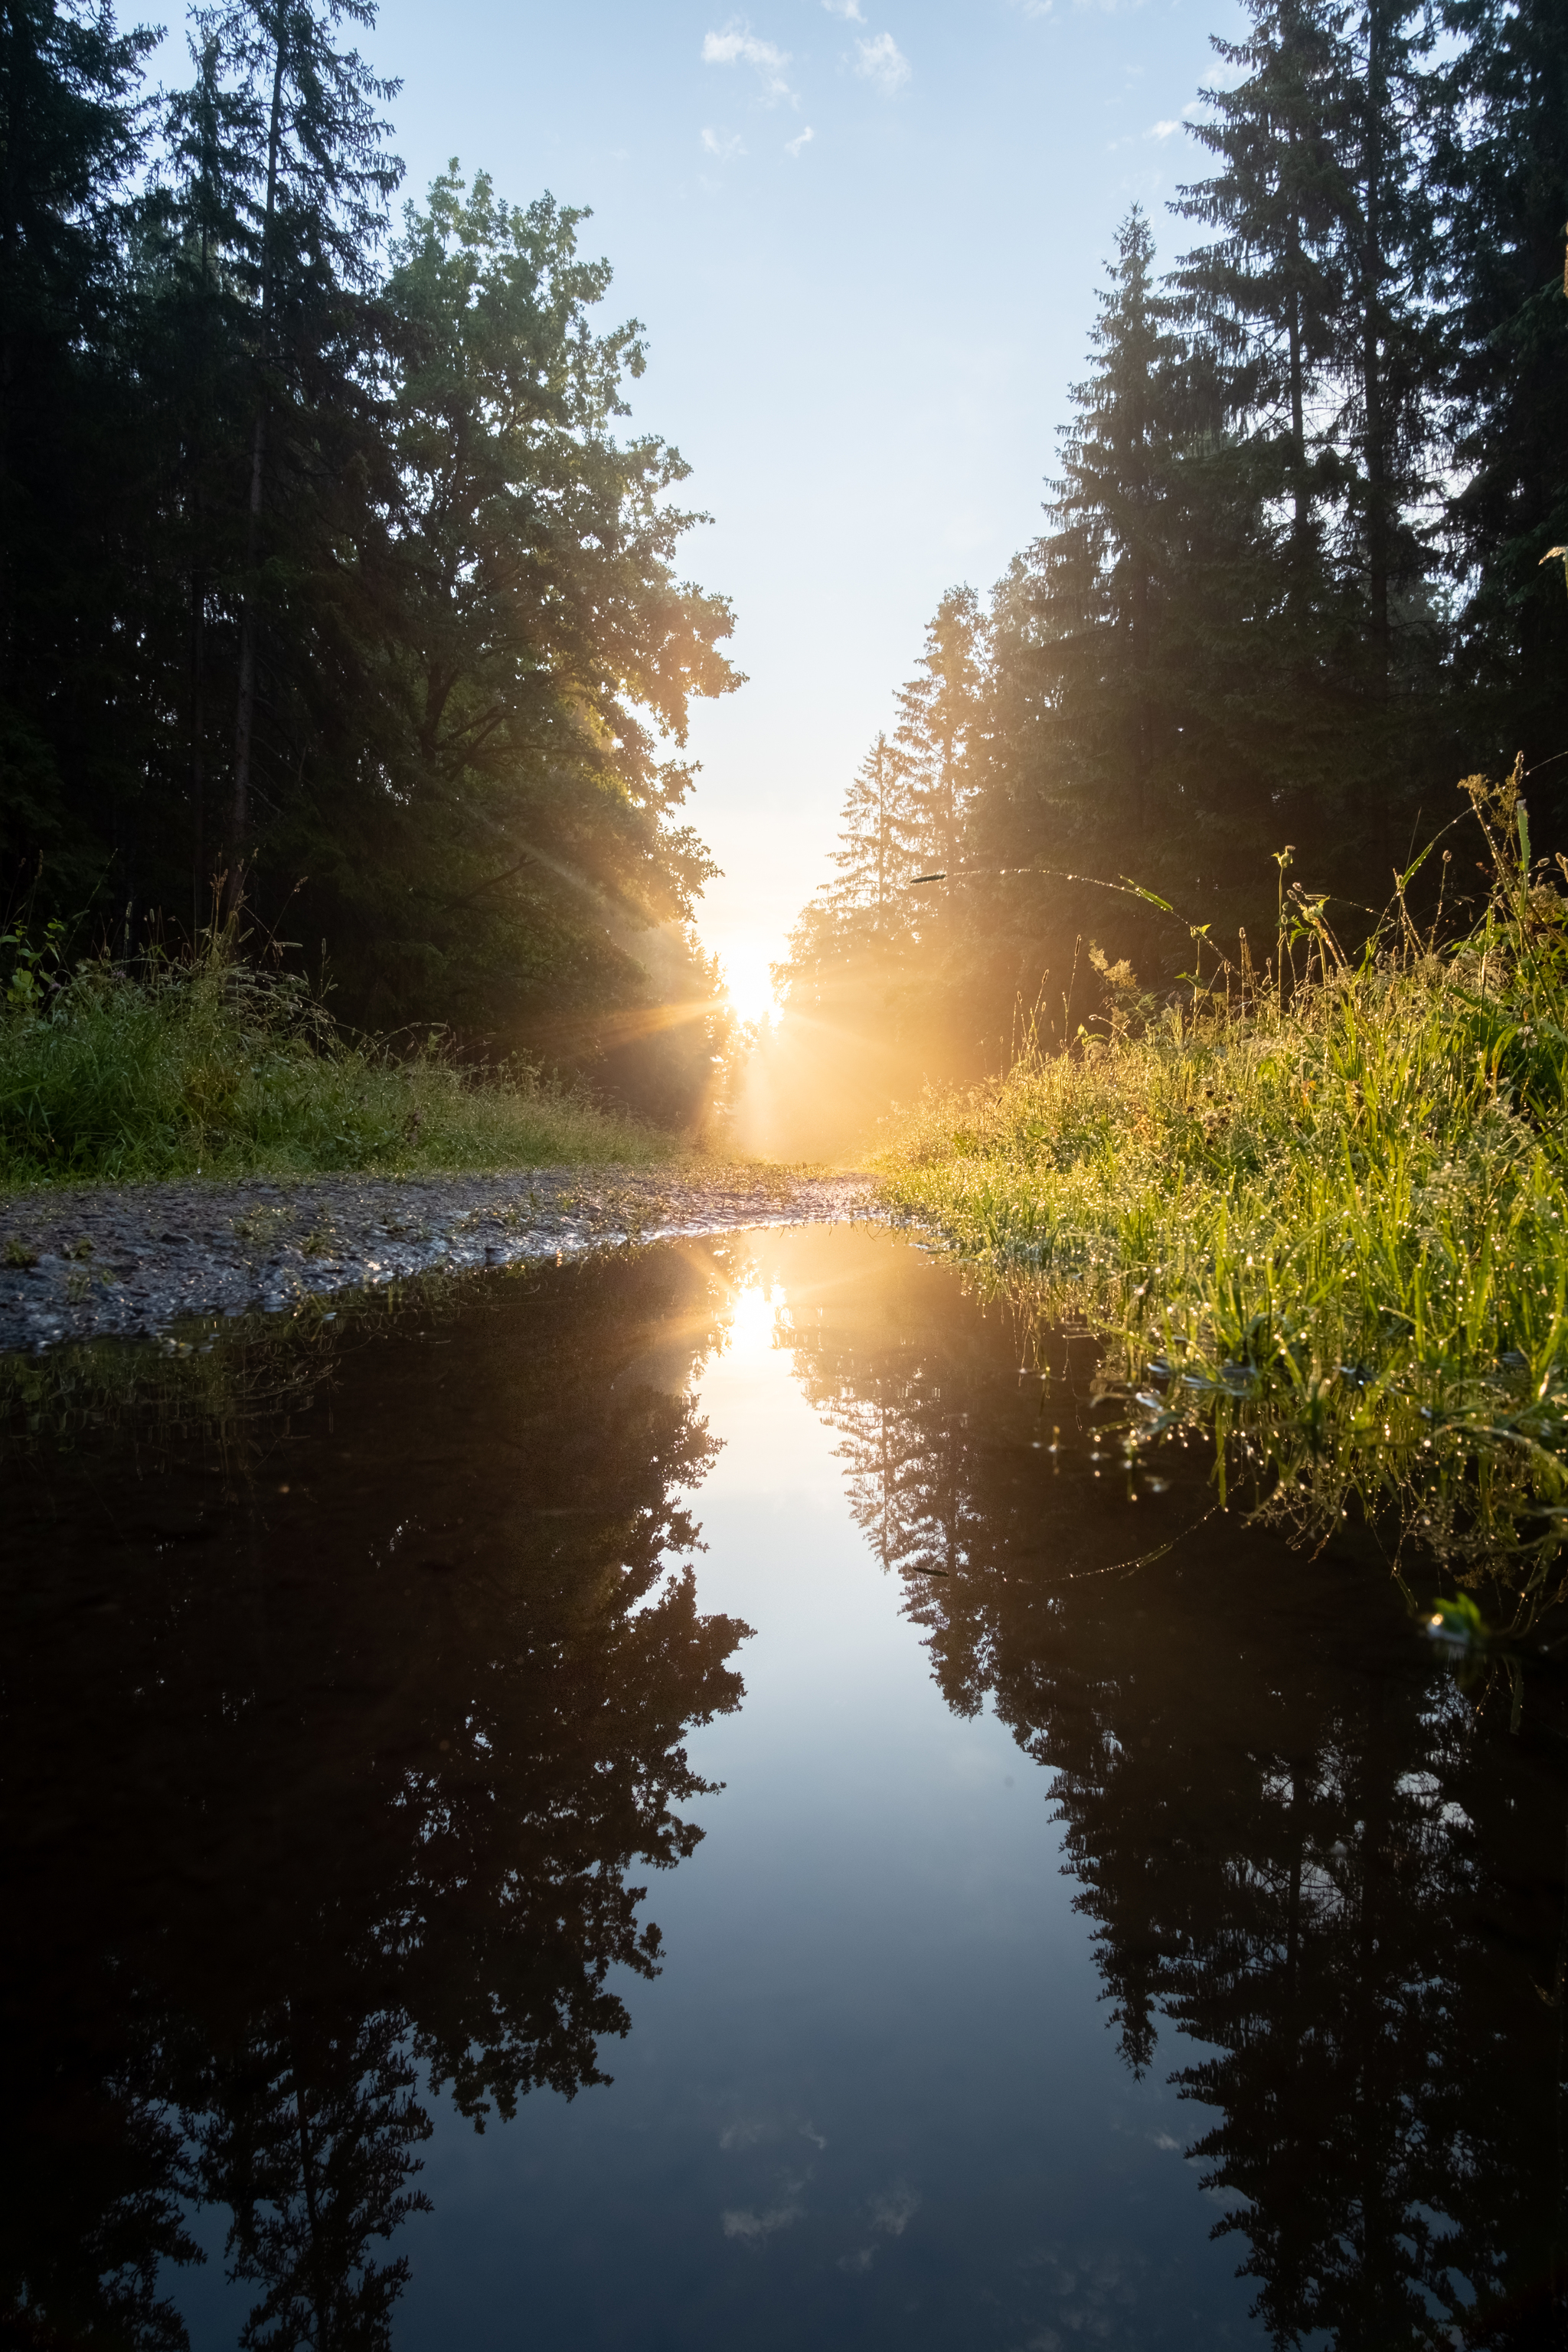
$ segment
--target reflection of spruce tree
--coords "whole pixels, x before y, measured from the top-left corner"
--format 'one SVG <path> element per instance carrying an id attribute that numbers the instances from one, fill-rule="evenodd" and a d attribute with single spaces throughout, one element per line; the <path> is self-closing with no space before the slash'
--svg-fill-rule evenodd
<path id="1" fill-rule="evenodd" d="M 200 2185 L 205 2200 L 228 2206 L 235 2216 L 227 2242 L 234 2277 L 265 2289 L 239 2337 L 244 2352 L 280 2352 L 302 2343 L 316 2352 L 344 2352 L 388 2345 L 392 2308 L 410 2272 L 406 2255 L 380 2263 L 367 2251 L 373 2239 L 384 2242 L 411 2210 L 429 2210 L 428 2200 L 405 2184 L 418 2168 L 409 2151 L 431 2133 L 428 2118 L 411 2095 L 416 2077 L 396 2019 L 373 2015 L 345 2034 L 339 2018 L 321 2020 L 290 2006 L 270 2034 L 256 2034 L 227 2080 L 208 2084 Z"/>
<path id="2" fill-rule="evenodd" d="M 1174 2078 L 1207 2122 L 1194 2148 L 1272 2341 L 1351 2348 L 1469 2345 L 1561 2341 L 1567 2266 L 1560 2107 L 1567 1956 L 1558 1713 L 1551 1687 L 1532 1685 L 1520 1738 L 1420 1651 L 1388 1582 L 1356 1557 L 1310 1562 L 1216 1517 L 1167 1564 L 1112 1574 L 1137 1547 L 1136 1519 L 1072 1446 L 1058 1475 L 1030 1445 L 1040 1415 L 1008 1326 L 926 1279 L 912 1258 L 858 1321 L 840 1309 L 818 1330 L 801 1315 L 795 1360 L 807 1392 L 840 1431 L 857 1515 L 891 1561 L 949 1570 L 911 1585 L 909 1613 L 926 1628 L 932 1666 L 949 1703 L 968 1713 L 987 1701 L 1050 1777 L 1070 1870 L 1126 2062 L 1151 2069 L 1163 2018 L 1204 2047 Z M 1070 1430 L 1078 1400 L 1057 1390 L 1050 1412 Z"/>
<path id="3" fill-rule="evenodd" d="M 840 1434 L 850 1509 L 885 1567 L 911 1577 L 939 1570 L 948 1576 L 968 1556 L 971 1538 L 981 1533 L 968 1490 L 969 1448 L 965 1384 L 944 1350 L 942 1358 L 919 1343 L 917 1321 L 892 1322 L 869 1348 L 837 1329 L 823 1330 L 807 1318 L 798 1320 L 791 1334 L 794 1368 L 824 1420 Z"/>
<path id="4" fill-rule="evenodd" d="M 1433 2053 L 1444 2039 L 1447 1967 L 1458 1916 L 1468 1906 L 1464 1872 L 1446 1834 L 1431 1835 L 1426 1807 L 1398 1789 L 1409 1767 L 1430 1761 L 1429 1733 L 1415 1707 L 1380 1710 L 1374 1696 L 1361 1719 L 1336 1722 L 1317 1755 L 1259 1777 L 1246 1851 L 1225 1877 L 1205 1929 L 1165 1971 L 1166 2000 L 1184 2027 L 1224 2053 L 1181 2072 L 1184 2093 L 1217 2110 L 1222 2119 L 1196 2146 L 1214 2186 L 1243 2200 L 1220 2226 L 1252 2241 L 1242 2272 L 1260 2282 L 1258 2309 L 1278 2342 L 1323 2329 L 1335 2342 L 1419 2343 L 1450 2257 L 1444 2223 L 1459 2142 L 1435 2128 Z"/>
<path id="5" fill-rule="evenodd" d="M 678 1810 L 705 1789 L 686 1758 L 686 1730 L 738 1704 L 737 1622 L 700 1613 L 693 1578 L 668 1568 L 697 1534 L 677 1495 L 699 1484 L 713 1447 L 687 1395 L 669 1389 L 712 1336 L 714 1288 L 700 1265 L 664 1255 L 546 1276 L 338 1360 L 305 1348 L 292 1423 L 279 1406 L 269 1460 L 251 1423 L 249 1498 L 237 1501 L 233 1444 L 147 1438 L 155 1405 L 100 1440 L 104 1495 L 146 1510 L 106 1564 L 98 1522 L 58 1523 L 47 1454 L 21 1461 L 12 1523 L 27 1571 L 6 1583 L 0 1830 L 11 1896 L 0 1931 L 4 2001 L 12 2018 L 48 2017 L 49 2083 L 15 2073 L 0 2086 L 0 2141 L 12 2152 L 37 2145 L 46 2114 L 93 2109 L 108 2145 L 98 2173 L 78 2167 L 75 2258 L 21 2193 L 5 2216 L 9 2304 L 48 2322 L 120 2291 L 93 2266 L 116 2231 L 125 2276 L 178 2251 L 176 2145 L 137 2153 L 113 2137 L 165 2101 L 186 2115 L 203 2195 L 230 2205 L 234 2274 L 258 2290 L 247 2341 L 260 2347 L 384 2343 L 405 2267 L 383 2244 L 415 2203 L 421 2076 L 479 2123 L 538 2084 L 564 2094 L 600 2081 L 599 2043 L 630 2023 L 609 1969 L 652 1975 L 662 1952 L 634 1872 L 677 1864 L 701 1834 Z M 117 2097 L 142 2047 L 142 2110 Z M 80 2210 L 94 2177 L 105 2184 L 100 2209 Z"/>
<path id="6" fill-rule="evenodd" d="M 0 2028 L 7 2057 L 0 2097 L 0 2343 L 18 2352 L 62 2352 L 80 2345 L 112 2347 L 112 2352 L 189 2352 L 189 2336 L 161 2271 L 203 2259 L 184 2224 L 180 2201 L 195 2185 L 178 2129 L 169 2114 L 145 2027 L 110 1969 L 65 1989 L 54 1971 L 18 1973 L 10 1963 L 14 1937 L 6 1936 L 0 1992 Z"/>
<path id="7" fill-rule="evenodd" d="M 1459 1749 L 1478 1780 L 1496 1786 L 1500 1759 L 1489 1739 L 1413 1663 L 1351 1673 L 1308 1622 L 1284 1643 L 1243 1600 L 1240 1563 L 1230 1575 L 1187 1576 L 1145 1638 L 1132 1640 L 1119 1611 L 1085 1601 L 1042 1642 L 1036 1627 L 1005 1622 L 992 1643 L 996 1706 L 1054 1779 L 1079 1907 L 1096 1922 L 1099 1961 L 1131 2063 L 1152 2063 L 1159 2012 L 1218 2053 L 1182 2069 L 1175 2079 L 1217 2117 L 1193 2150 L 1229 2208 L 1220 2231 L 1247 2237 L 1242 2273 L 1258 2281 L 1258 2314 L 1281 2345 L 1322 2333 L 1336 2346 L 1426 2344 L 1437 2309 L 1458 2308 L 1449 2268 L 1483 2299 L 1519 2262 L 1517 2205 L 1546 2205 L 1533 2184 L 1552 2134 L 1529 2144 L 1500 2130 L 1479 2166 L 1469 2137 L 1475 2118 L 1496 2111 L 1497 2018 L 1507 2014 L 1511 2072 L 1539 2069 L 1548 2045 L 1511 1957 L 1477 1934 L 1481 1853 L 1459 1843 L 1436 1810 Z M 1365 1622 L 1375 1602 L 1363 1582 L 1338 1604 Z M 963 1588 L 932 1603 L 952 1618 Z M 1546 2125 L 1556 2092 L 1533 2104 Z"/>

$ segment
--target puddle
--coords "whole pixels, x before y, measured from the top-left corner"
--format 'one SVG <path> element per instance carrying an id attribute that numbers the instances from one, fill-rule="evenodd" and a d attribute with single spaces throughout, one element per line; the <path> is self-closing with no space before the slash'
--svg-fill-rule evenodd
<path id="1" fill-rule="evenodd" d="M 1005 1310 L 984 1311 L 951 1267 L 885 1233 L 807 1227 L 679 1244 L 341 1312 L 331 1324 L 229 1326 L 205 1354 L 112 1347 L 7 1366 L 4 1602 L 3 2286 L 18 2344 L 229 2347 L 679 2347 L 1377 2346 L 1556 2340 L 1563 2216 L 1564 1706 L 1551 1670 L 1531 1679 L 1520 1723 L 1420 1637 L 1363 1530 L 1311 1557 L 1218 1507 L 1196 1444 L 1131 1475 L 1094 1430 L 1089 1343 L 1054 1339 L 1043 1386 Z"/>

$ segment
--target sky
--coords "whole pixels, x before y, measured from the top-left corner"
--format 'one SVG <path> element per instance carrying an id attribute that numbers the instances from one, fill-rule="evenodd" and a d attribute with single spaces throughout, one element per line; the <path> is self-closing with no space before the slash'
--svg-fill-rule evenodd
<path id="1" fill-rule="evenodd" d="M 738 619 L 730 654 L 749 681 L 736 695 L 697 707 L 689 742 L 702 770 L 689 814 L 724 872 L 702 902 L 699 929 L 723 957 L 742 1010 L 753 1013 L 799 909 L 826 876 L 844 789 L 918 662 L 926 625 L 945 588 L 965 581 L 984 594 L 1033 536 L 1117 224 L 1135 200 L 1152 211 L 1163 256 L 1196 240 L 1163 208 L 1201 154 L 1182 126 L 1216 68 L 1207 37 L 1238 28 L 1236 0 L 756 0 L 747 14 L 682 1 L 385 0 L 366 52 L 405 86 L 390 110 L 414 194 L 452 158 L 490 171 L 500 194 L 524 203 L 543 190 L 594 211 L 581 240 L 616 270 L 604 324 L 635 314 L 648 329 L 650 367 L 635 391 L 634 425 L 675 443 L 693 468 L 685 500 L 713 518 L 686 541 L 689 575 L 731 598 Z"/>

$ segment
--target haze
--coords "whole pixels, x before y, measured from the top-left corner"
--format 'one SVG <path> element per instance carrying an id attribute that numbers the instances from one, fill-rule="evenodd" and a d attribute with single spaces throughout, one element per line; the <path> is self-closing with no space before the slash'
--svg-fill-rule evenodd
<path id="1" fill-rule="evenodd" d="M 392 112 L 414 195 L 455 152 L 523 203 L 543 189 L 595 211 L 582 245 L 615 266 L 608 312 L 647 321 L 652 362 L 636 396 L 636 422 L 676 442 L 694 468 L 688 493 L 714 520 L 686 544 L 694 574 L 734 601 L 741 693 L 695 709 L 691 740 L 704 769 L 691 814 L 724 871 L 704 898 L 700 925 L 747 1014 L 766 1002 L 766 968 L 826 868 L 844 787 L 919 654 L 923 625 L 946 586 L 964 579 L 984 592 L 1039 526 L 1039 504 L 1118 221 L 1136 198 L 1150 207 L 1166 257 L 1194 240 L 1162 206 L 1194 163 L 1180 120 L 1215 68 L 1208 35 L 1231 31 L 1237 12 L 1213 4 L 1104 8 L 992 0 L 967 6 L 786 0 L 744 16 L 717 8 L 592 0 L 563 11 L 459 0 L 438 10 L 391 0 L 372 39 L 382 70 L 405 77 Z"/>

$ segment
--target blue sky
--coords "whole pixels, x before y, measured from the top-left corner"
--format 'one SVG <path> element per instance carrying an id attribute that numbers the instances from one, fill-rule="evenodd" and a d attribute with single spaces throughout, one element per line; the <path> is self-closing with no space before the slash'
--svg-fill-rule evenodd
<path id="1" fill-rule="evenodd" d="M 595 211 L 584 241 L 616 270 L 609 309 L 647 323 L 651 365 L 637 394 L 636 422 L 674 441 L 695 468 L 689 493 L 715 520 L 689 541 L 690 573 L 734 600 L 742 692 L 698 712 L 692 743 L 704 766 L 692 815 L 726 873 L 706 899 L 700 927 L 747 994 L 826 868 L 843 788 L 919 654 L 924 624 L 946 586 L 965 579 L 984 593 L 1034 532 L 1069 383 L 1081 373 L 1095 285 L 1119 219 L 1135 198 L 1153 211 L 1163 256 L 1192 238 L 1162 207 L 1199 154 L 1179 125 L 1215 68 L 1207 35 L 1237 26 L 1236 0 L 1153 0 L 1100 7 L 1057 0 L 757 0 L 746 14 L 683 0 L 577 0 L 547 8 L 505 0 L 387 0 L 369 48 L 383 70 L 405 78 L 393 114 L 415 192 L 453 155 L 492 173 L 500 193 L 524 202 L 543 189 Z"/>

